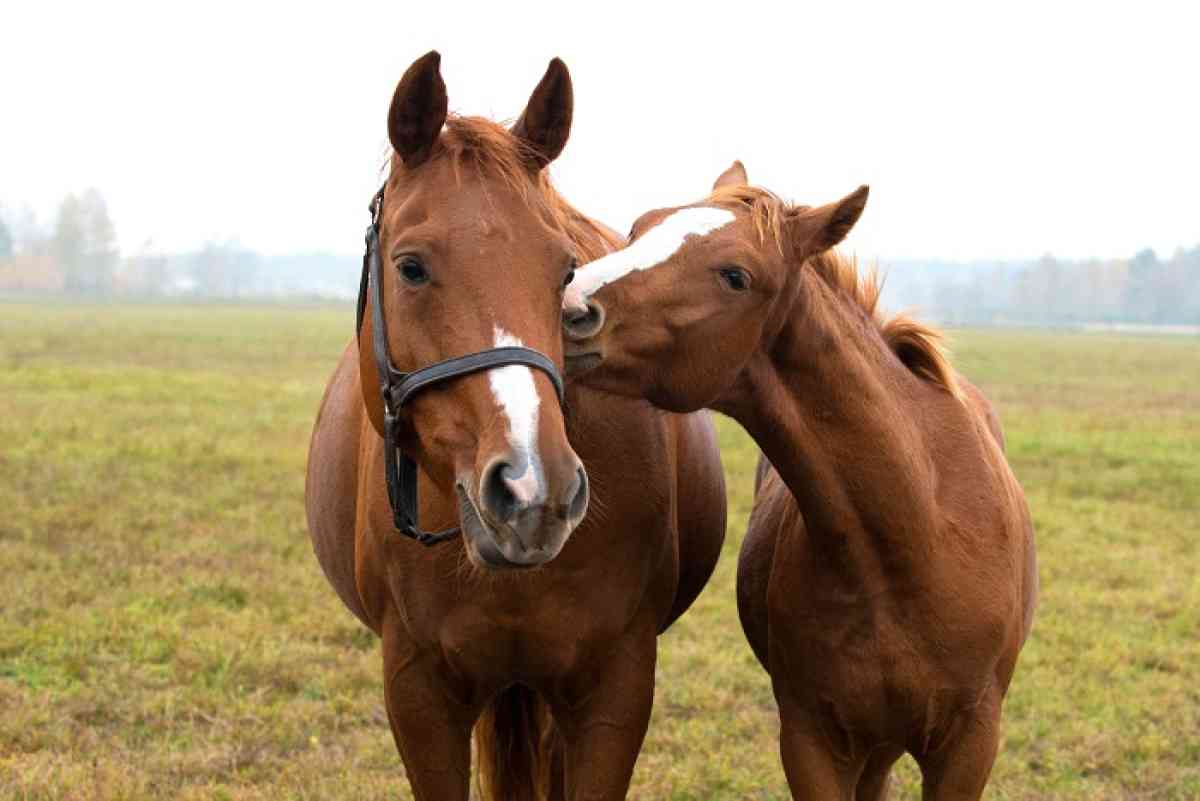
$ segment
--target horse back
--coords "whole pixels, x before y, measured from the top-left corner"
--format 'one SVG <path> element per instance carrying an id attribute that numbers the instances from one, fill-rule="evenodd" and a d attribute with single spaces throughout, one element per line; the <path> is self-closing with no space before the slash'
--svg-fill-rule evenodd
<path id="1" fill-rule="evenodd" d="M 956 374 L 956 379 L 960 388 L 963 392 L 969 406 L 983 421 L 985 426 L 1000 447 L 1002 453 L 1005 449 L 1005 440 L 998 413 L 989 399 L 972 383 L 960 374 Z"/>

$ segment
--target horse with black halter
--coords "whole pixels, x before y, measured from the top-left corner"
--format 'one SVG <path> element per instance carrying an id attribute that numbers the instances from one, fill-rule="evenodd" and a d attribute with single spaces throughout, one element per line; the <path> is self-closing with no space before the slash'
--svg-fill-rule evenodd
<path id="1" fill-rule="evenodd" d="M 789 204 L 748 182 L 741 164 L 734 163 L 703 201 L 646 213 L 634 224 L 628 248 L 597 261 L 574 287 L 572 308 L 565 318 L 569 364 L 588 371 L 576 380 L 676 411 L 715 408 L 740 421 L 765 453 L 738 571 L 738 604 L 745 635 L 771 678 L 781 717 L 781 757 L 794 799 L 877 801 L 886 796 L 891 766 L 907 750 L 921 766 L 928 801 L 975 801 L 983 791 L 998 747 L 1001 705 L 1033 620 L 1038 584 L 1032 524 L 1023 493 L 1006 461 L 997 418 L 986 398 L 955 372 L 939 349 L 939 332 L 903 315 L 886 319 L 876 311 L 880 285 L 832 250 L 856 224 L 868 198 L 866 186 L 834 203 L 814 208 Z"/>
<path id="2" fill-rule="evenodd" d="M 656 637 L 693 602 L 714 568 L 726 527 L 724 485 L 711 422 L 703 415 L 664 415 L 645 405 L 561 383 L 563 291 L 577 267 L 614 249 L 620 238 L 570 207 L 551 187 L 544 169 L 565 147 L 572 115 L 572 87 L 565 65 L 555 59 L 511 130 L 484 119 L 449 115 L 436 52 L 411 65 L 395 91 L 387 121 L 394 152 L 387 181 L 372 203 L 357 336 L 346 349 L 326 390 L 310 447 L 306 495 L 309 528 L 318 559 L 345 606 L 383 639 L 385 706 L 416 799 L 467 799 L 474 731 L 485 797 L 623 799 L 646 730 L 653 698 Z"/>

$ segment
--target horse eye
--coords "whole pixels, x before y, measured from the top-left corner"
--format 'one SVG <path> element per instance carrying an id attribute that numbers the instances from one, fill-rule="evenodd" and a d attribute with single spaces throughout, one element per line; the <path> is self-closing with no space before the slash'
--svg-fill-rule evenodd
<path id="1" fill-rule="evenodd" d="M 719 269 L 719 275 L 732 290 L 737 291 L 743 291 L 749 288 L 750 282 L 749 276 L 740 268 L 732 267 L 724 267 Z"/>
<path id="2" fill-rule="evenodd" d="M 405 256 L 400 261 L 398 265 L 401 274 L 405 281 L 412 285 L 420 285 L 428 282 L 430 277 L 427 269 L 419 259 L 413 256 Z"/>

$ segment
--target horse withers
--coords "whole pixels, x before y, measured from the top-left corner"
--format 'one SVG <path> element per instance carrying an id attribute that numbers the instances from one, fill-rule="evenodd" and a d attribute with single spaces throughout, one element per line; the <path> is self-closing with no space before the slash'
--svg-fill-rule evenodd
<path id="1" fill-rule="evenodd" d="M 398 84 L 387 119 L 394 156 L 372 218 L 378 264 L 368 263 L 361 332 L 346 349 L 325 392 L 310 446 L 306 494 L 309 528 L 319 562 L 345 606 L 381 637 L 388 719 L 417 799 L 466 799 L 469 795 L 472 730 L 476 739 L 483 795 L 493 799 L 623 798 L 648 724 L 653 695 L 656 638 L 697 596 L 714 568 L 726 527 L 724 485 L 711 422 L 702 415 L 663 415 L 643 404 L 567 384 L 561 405 L 556 378 L 562 363 L 561 314 L 564 289 L 576 268 L 616 247 L 620 237 L 575 210 L 553 189 L 544 170 L 567 142 L 573 109 L 572 83 L 563 62 L 554 60 L 511 130 L 481 118 L 450 115 L 436 52 L 415 61 Z M 430 376 L 423 368 L 448 364 L 454 369 L 410 394 L 380 377 L 380 364 L 394 364 L 398 373 Z M 391 465 L 397 452 L 410 461 L 419 492 Z M 427 546 L 411 537 L 458 527 L 462 533 Z M 486 359 L 469 370 L 457 369 L 473 353 Z"/>
<path id="2" fill-rule="evenodd" d="M 834 203 L 814 208 L 791 205 L 747 183 L 741 163 L 734 164 L 700 203 L 648 212 L 635 223 L 628 248 L 595 262 L 576 284 L 565 324 L 568 360 L 580 381 L 672 410 L 719 409 L 740 421 L 769 460 L 760 464 L 755 503 L 739 561 L 738 604 L 744 631 L 758 659 L 770 674 L 781 717 L 781 757 L 794 798 L 876 800 L 885 797 L 892 764 L 907 750 L 923 771 L 925 799 L 978 799 L 997 753 L 1001 705 L 1032 622 L 1038 584 L 1032 525 L 1023 493 L 1005 460 L 997 418 L 983 395 L 953 370 L 940 350 L 938 332 L 907 317 L 884 318 L 876 311 L 878 284 L 832 250 L 854 226 L 868 199 L 865 187 Z"/>

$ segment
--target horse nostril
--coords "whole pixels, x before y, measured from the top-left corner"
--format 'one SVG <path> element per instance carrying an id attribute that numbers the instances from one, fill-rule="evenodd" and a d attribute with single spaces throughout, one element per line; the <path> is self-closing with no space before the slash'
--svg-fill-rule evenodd
<path id="1" fill-rule="evenodd" d="M 497 460 L 488 467 L 482 479 L 481 501 L 491 515 L 499 521 L 510 522 L 520 513 L 537 502 L 539 493 L 539 482 L 536 471 L 527 463 L 522 470 L 508 461 Z"/>
<path id="2" fill-rule="evenodd" d="M 488 468 L 481 482 L 481 503 L 494 518 L 503 521 L 507 521 L 513 518 L 519 510 L 520 503 L 505 473 L 512 473 L 512 465 L 503 461 L 496 461 Z"/>
<path id="3" fill-rule="evenodd" d="M 565 503 L 560 507 L 559 515 L 562 520 L 580 519 L 586 511 L 589 499 L 589 489 L 586 471 L 581 465 L 577 471 L 576 477 L 572 485 L 564 495 Z"/>
<path id="4" fill-rule="evenodd" d="M 603 326 L 605 315 L 603 307 L 593 300 L 587 299 L 583 308 L 573 307 L 564 310 L 563 317 L 564 330 L 569 338 L 579 340 L 590 338 L 599 332 Z"/>

